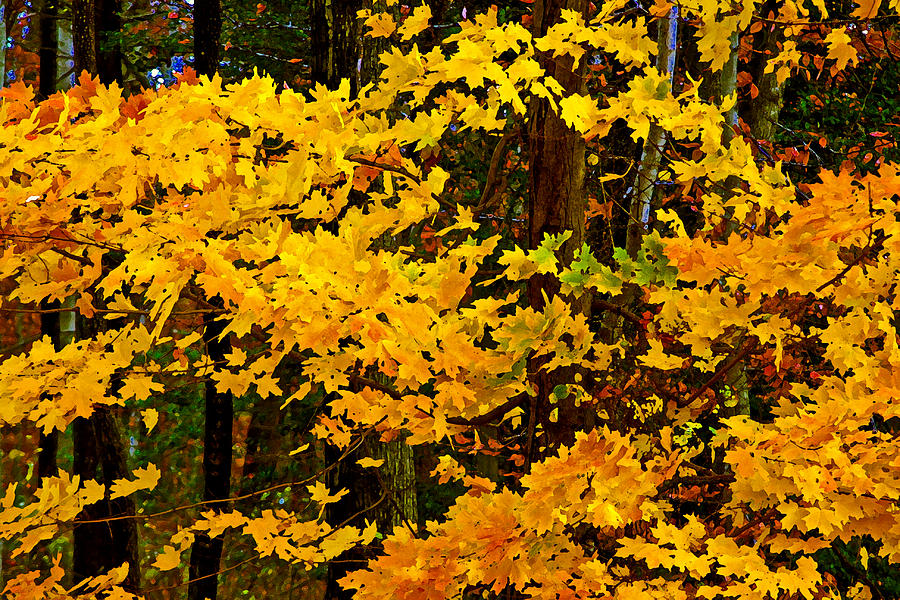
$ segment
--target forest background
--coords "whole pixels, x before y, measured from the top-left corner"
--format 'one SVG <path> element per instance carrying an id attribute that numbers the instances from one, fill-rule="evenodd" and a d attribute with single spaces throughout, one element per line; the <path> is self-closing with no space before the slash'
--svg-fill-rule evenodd
<path id="1" fill-rule="evenodd" d="M 898 268 L 900 45 L 896 2 L 585 2 L 336 2 L 196 3 L 4 0 L 2 74 L 0 382 L 2 583 L 7 597 L 287 598 L 661 597 L 900 598 Z"/>

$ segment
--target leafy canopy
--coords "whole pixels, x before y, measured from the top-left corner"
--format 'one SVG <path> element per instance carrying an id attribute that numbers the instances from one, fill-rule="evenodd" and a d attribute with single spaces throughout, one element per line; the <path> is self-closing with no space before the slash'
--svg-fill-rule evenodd
<path id="1" fill-rule="evenodd" d="M 820 598 L 835 594 L 810 555 L 835 541 L 870 534 L 890 562 L 900 562 L 899 447 L 891 436 L 868 427 L 872 418 L 900 417 L 900 354 L 896 326 L 900 228 L 896 216 L 900 170 L 889 162 L 870 175 L 822 172 L 803 200 L 777 165 L 757 163 L 750 144 L 739 136 L 723 146 L 724 112 L 735 98 L 718 105 L 703 101 L 694 85 L 675 95 L 653 65 L 656 49 L 647 32 L 655 19 L 620 20 L 621 2 L 609 2 L 588 22 L 571 10 L 539 40 L 519 23 L 498 24 L 496 9 L 474 17 L 432 51 L 421 54 L 414 40 L 428 25 L 428 7 L 417 7 L 396 31 L 412 45 L 385 53 L 382 80 L 350 100 L 347 82 L 337 89 L 314 88 L 311 100 L 257 76 L 233 85 L 186 74 L 175 86 L 127 97 L 83 75 L 79 86 L 35 106 L 30 89 L 13 85 L 0 106 L 0 222 L 4 239 L 0 276 L 16 282 L 9 299 L 27 303 L 75 296 L 80 315 L 125 318 L 124 325 L 56 351 L 46 338 L 0 364 L 0 422 L 61 430 L 99 405 L 129 405 L 149 399 L 186 368 L 214 380 L 217 390 L 282 397 L 286 405 L 319 389 L 332 394 L 330 416 L 318 419 L 315 435 L 347 452 L 371 428 L 388 437 L 403 431 L 409 444 L 437 443 L 469 430 L 465 424 L 534 389 L 523 364 L 545 356 L 544 371 L 570 365 L 602 375 L 625 350 L 635 355 L 633 380 L 657 381 L 671 371 L 688 370 L 708 378 L 735 356 L 757 350 L 779 371 L 794 340 L 810 337 L 833 369 L 814 386 L 795 383 L 766 422 L 738 416 L 725 419 L 709 445 L 734 473 L 711 478 L 692 462 L 704 446 L 684 432 L 719 407 L 702 385 L 664 390 L 633 412 L 658 427 L 622 427 L 615 415 L 600 409 L 598 426 L 531 468 L 515 487 L 498 486 L 444 460 L 440 477 L 462 479 L 469 491 L 420 539 L 401 529 L 385 539 L 382 554 L 343 580 L 361 598 L 451 598 L 476 585 L 496 593 L 509 586 L 533 598 L 758 596 Z M 547 98 L 568 125 L 588 139 L 600 139 L 622 118 L 634 139 L 646 138 L 651 123 L 661 125 L 675 142 L 696 143 L 700 152 L 668 165 L 675 183 L 703 182 L 704 228 L 690 237 L 674 213 L 633 260 L 620 251 L 617 266 L 602 265 L 584 247 L 568 265 L 555 252 L 569 234 L 546 238 L 539 248 L 499 250 L 499 236 L 471 239 L 472 212 L 457 205 L 458 220 L 438 234 L 455 242 L 425 258 L 408 247 L 386 249 L 375 242 L 437 216 L 449 173 L 439 167 L 426 170 L 396 148 L 438 145 L 450 127 L 500 133 L 538 98 Z M 258 551 L 310 569 L 376 537 L 374 528 L 331 527 L 321 509 L 347 492 L 306 481 L 311 512 L 265 511 L 259 518 L 210 511 L 175 535 L 154 559 L 158 570 L 177 569 L 195 534 L 234 531 L 250 538 Z M 537 272 L 557 277 L 569 299 L 590 292 L 612 298 L 636 285 L 653 310 L 639 317 L 642 338 L 603 343 L 561 295 L 548 298 L 542 311 L 521 305 L 518 292 L 472 300 L 466 294 L 489 257 L 503 267 L 492 282 L 522 283 Z M 20 555 L 57 534 L 104 491 L 102 484 L 62 475 L 44 480 L 32 503 L 14 507 L 15 483 L 2 500 L 0 534 Z M 236 347 L 224 365 L 183 353 L 168 365 L 151 359 L 151 350 L 172 341 L 182 351 L 198 341 L 199 334 L 167 338 L 165 325 L 192 305 L 207 310 L 217 294 L 224 302 L 225 334 L 264 343 L 264 352 L 251 355 Z M 579 58 L 589 48 L 616 56 L 632 78 L 615 95 L 568 95 L 535 61 L 536 49 Z M 758 5 L 687 1 L 680 8 L 700 24 L 696 34 L 700 57 L 714 71 L 725 63 L 731 32 L 749 27 Z M 58 565 L 43 582 L 28 574 L 9 583 L 12 594 L 37 598 L 109 588 L 124 598 L 122 569 L 65 591 Z M 678 515 L 671 490 L 693 483 L 725 484 L 730 491 L 709 518 Z M 167 474 L 150 464 L 112 486 L 113 497 L 151 490 Z M 288 356 L 302 359 L 303 384 L 289 390 L 272 375 Z M 797 63 L 790 44 L 768 63 L 783 79 Z M 799 320 L 815 302 L 840 307 L 810 328 Z M 365 15 L 373 36 L 390 34 L 396 24 L 384 15 Z M 809 7 L 788 1 L 780 11 L 783 21 L 809 18 Z M 576 377 L 565 389 L 599 405 L 599 398 Z M 385 113 L 402 96 L 411 116 L 392 123 Z M 849 63 L 836 33 L 826 39 L 839 66 Z M 390 385 L 375 385 L 362 375 L 369 366 L 389 377 Z M 736 225 L 729 237 L 717 240 L 709 233 L 726 220 Z M 366 193 L 364 207 L 349 201 L 354 190 Z M 506 69 L 498 61 L 507 50 L 516 56 Z M 273 138 L 281 145 L 277 156 L 265 151 Z"/>

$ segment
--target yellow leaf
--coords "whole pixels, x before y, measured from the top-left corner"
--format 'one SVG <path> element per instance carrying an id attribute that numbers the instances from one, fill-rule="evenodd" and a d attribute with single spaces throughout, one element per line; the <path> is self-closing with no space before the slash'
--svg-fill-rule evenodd
<path id="1" fill-rule="evenodd" d="M 173 546 L 166 545 L 162 553 L 158 554 L 153 564 L 153 566 L 161 571 L 167 571 L 179 567 L 181 563 L 181 551 Z"/>
<path id="2" fill-rule="evenodd" d="M 432 16 L 431 10 L 429 4 L 424 4 L 415 8 L 412 14 L 404 22 L 397 31 L 401 34 L 401 39 L 405 41 L 409 40 L 422 31 L 428 28 L 429 21 Z"/>
<path id="3" fill-rule="evenodd" d="M 364 468 L 375 467 L 381 467 L 384 463 L 384 459 L 374 459 L 369 457 L 365 457 L 358 460 L 357 462 L 360 466 Z"/>
<path id="4" fill-rule="evenodd" d="M 184 349 L 194 343 L 198 341 L 202 338 L 202 334 L 199 330 L 176 341 L 176 347 L 180 349 Z"/>
<path id="5" fill-rule="evenodd" d="M 78 490 L 78 501 L 84 505 L 92 504 L 102 499 L 105 494 L 105 486 L 92 479 L 87 479 L 82 484 L 82 488 Z"/>
<path id="6" fill-rule="evenodd" d="M 881 3 L 881 0 L 859 0 L 859 4 L 852 14 L 853 19 L 867 19 L 876 16 L 879 7 Z"/>
<path id="7" fill-rule="evenodd" d="M 441 456 L 437 465 L 434 470 L 429 474 L 432 476 L 438 476 L 439 483 L 446 483 L 452 479 L 459 479 L 465 476 L 465 468 L 457 463 L 451 456 Z"/>
<path id="8" fill-rule="evenodd" d="M 663 370 L 671 370 L 681 368 L 684 362 L 683 358 L 666 354 L 663 349 L 662 344 L 659 340 L 650 340 L 650 350 L 638 359 L 642 364 Z"/>
<path id="9" fill-rule="evenodd" d="M 133 473 L 137 478 L 132 481 L 125 479 L 119 479 L 114 481 L 110 489 L 110 498 L 113 499 L 130 495 L 136 491 L 153 489 L 157 484 L 161 474 L 159 469 L 153 463 L 144 468 L 136 469 Z"/>
<path id="10" fill-rule="evenodd" d="M 307 443 L 289 452 L 289 456 L 293 456 L 308 449 L 309 445 L 309 443 Z"/>
<path id="11" fill-rule="evenodd" d="M 474 222 L 472 208 L 457 205 L 457 209 L 458 215 L 455 222 L 444 228 L 434 233 L 435 236 L 442 236 L 452 231 L 463 229 L 478 230 L 478 224 Z"/>
<path id="12" fill-rule="evenodd" d="M 155 427 L 158 422 L 159 415 L 157 410 L 152 408 L 148 408 L 141 412 L 143 421 L 144 421 L 148 434 Z"/>
<path id="13" fill-rule="evenodd" d="M 560 109 L 560 116 L 568 127 L 572 127 L 580 133 L 585 134 L 602 125 L 603 121 L 595 99 L 588 95 L 581 95 L 576 93 L 561 99 L 559 103 Z"/>
<path id="14" fill-rule="evenodd" d="M 856 49 L 851 44 L 851 40 L 842 27 L 834 29 L 826 36 L 825 41 L 828 45 L 828 58 L 836 60 L 837 68 L 843 70 L 849 64 L 856 65 L 858 61 Z"/>
<path id="15" fill-rule="evenodd" d="M 154 382 L 151 376 L 145 375 L 129 375 L 124 378 L 123 385 L 119 391 L 119 395 L 122 399 L 127 400 L 133 398 L 136 400 L 144 400 L 151 397 L 156 392 L 162 392 L 166 388 L 160 383 Z"/>
<path id="16" fill-rule="evenodd" d="M 390 37 L 394 32 L 396 28 L 396 24 L 393 19 L 392 15 L 385 13 L 377 13 L 373 15 L 367 15 L 364 25 L 372 29 L 366 33 L 367 36 L 375 38 L 380 37 Z M 359 11 L 365 13 L 369 13 L 369 11 Z"/>
<path id="17" fill-rule="evenodd" d="M 227 360 L 229 366 L 238 367 L 243 367 L 247 359 L 247 355 L 245 351 L 239 348 L 234 348 L 230 354 L 225 356 Z"/>
<path id="18" fill-rule="evenodd" d="M 326 504 L 336 502 L 342 497 L 348 493 L 348 490 L 344 489 L 339 490 L 337 493 L 332 495 L 323 482 L 317 482 L 316 483 L 306 487 L 310 493 L 311 500 L 320 504 Z"/>

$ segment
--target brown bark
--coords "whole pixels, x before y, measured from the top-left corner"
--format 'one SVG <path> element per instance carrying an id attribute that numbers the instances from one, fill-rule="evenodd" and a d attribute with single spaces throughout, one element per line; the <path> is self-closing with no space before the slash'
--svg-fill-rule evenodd
<path id="1" fill-rule="evenodd" d="M 281 398 L 271 395 L 254 403 L 246 436 L 244 462 L 240 475 L 241 481 L 239 496 L 244 496 L 272 484 L 277 479 L 278 461 L 282 454 L 282 439 L 279 433 L 284 413 L 280 410 Z M 236 508 L 242 512 L 249 514 L 258 502 L 258 497 L 251 497 L 236 502 Z"/>
<path id="2" fill-rule="evenodd" d="M 355 97 L 367 78 L 367 69 L 377 68 L 377 61 L 373 61 L 372 50 L 376 43 L 372 38 L 364 37 L 356 13 L 364 7 L 363 0 L 313 0 L 311 4 L 312 43 L 313 53 L 311 60 L 311 77 L 313 82 L 323 84 L 332 89 L 337 88 L 342 79 L 349 79 L 351 97 Z"/>
<path id="3" fill-rule="evenodd" d="M 97 74 L 97 43 L 95 9 L 95 3 L 100 0 L 72 0 L 72 29 L 75 73 L 78 78 L 84 70 L 93 75 Z"/>
<path id="4" fill-rule="evenodd" d="M 116 81 L 121 87 L 123 78 L 122 65 L 122 53 L 119 44 L 115 42 L 110 34 L 117 33 L 121 30 L 120 4 L 119 0 L 95 0 L 96 19 L 97 23 L 96 31 L 97 39 L 97 65 L 98 73 L 101 83 L 108 85 Z"/>
<path id="5" fill-rule="evenodd" d="M 121 50 L 109 34 L 118 32 L 121 26 L 120 5 L 118 0 L 72 0 L 72 30 L 75 72 L 78 77 L 85 70 L 92 76 L 99 76 L 100 82 L 106 85 L 116 82 L 122 85 L 122 59 Z"/>
<path id="6" fill-rule="evenodd" d="M 40 484 L 40 479 L 56 475 L 57 467 L 58 431 L 54 430 L 48 433 L 41 431 L 39 442 L 39 453 L 37 469 L 38 487 Z M 61 350 L 60 312 L 42 312 L 40 316 L 41 336 L 49 336 L 56 351 Z M 58 308 L 61 304 L 57 301 L 52 302 L 41 302 L 39 306 L 42 310 Z"/>
<path id="7" fill-rule="evenodd" d="M 103 521 L 105 519 L 136 514 L 132 497 L 110 499 L 108 491 L 106 498 L 85 508 L 79 515 L 74 529 L 73 574 L 76 583 L 86 578 L 102 574 L 127 562 L 129 566 L 129 573 L 123 585 L 126 590 L 136 593 L 140 587 L 137 528 L 134 519 Z M 130 476 L 116 418 L 108 406 L 97 406 L 90 418 L 77 418 L 73 423 L 74 463 L 74 473 L 84 479 L 95 479 L 109 485 L 115 480 Z M 78 523 L 97 520 L 101 522 Z"/>
<path id="8" fill-rule="evenodd" d="M 79 516 L 79 521 L 102 520 L 97 523 L 84 523 L 76 526 L 73 535 L 73 569 L 76 582 L 105 572 L 124 563 L 129 563 L 129 574 L 123 585 L 127 590 L 137 593 L 140 588 L 140 564 L 138 556 L 138 538 L 136 522 L 132 519 L 101 522 L 109 517 L 135 515 L 134 500 L 129 497 L 112 500 L 107 498 L 85 508 Z M 80 75 L 84 69 L 92 76 L 99 76 L 101 83 L 108 85 L 115 81 L 122 85 L 121 50 L 113 44 L 108 34 L 119 31 L 120 23 L 118 0 L 72 0 L 72 32 L 75 70 Z M 108 486 L 115 480 L 129 476 L 124 447 L 115 417 L 107 406 L 98 406 L 89 418 L 79 418 L 73 424 L 73 457 L 74 473 L 84 478 L 97 479 Z M 95 319 L 80 319 L 78 335 L 81 339 L 93 338 L 107 327 L 117 327 L 119 323 Z M 104 266 L 112 267 L 109 257 L 105 257 Z M 115 378 L 111 385 L 115 388 L 121 383 Z"/>
<path id="9" fill-rule="evenodd" d="M 754 139 L 772 141 L 775 133 L 783 101 L 784 86 L 779 84 L 776 72 L 765 73 L 766 64 L 776 54 L 784 35 L 784 28 L 771 23 L 764 23 L 762 29 L 753 36 L 753 52 L 749 67 L 752 81 L 758 91 L 757 97 L 750 100 L 747 106 L 747 113 L 743 118 L 749 126 Z M 763 17 L 774 18 L 779 7 L 783 4 L 783 0 L 767 0 L 762 6 L 760 12 Z"/>
<path id="10" fill-rule="evenodd" d="M 546 99 L 532 98 L 528 118 L 530 203 L 529 210 L 529 243 L 531 248 L 537 248 L 546 234 L 554 235 L 569 229 L 573 234 L 561 249 L 561 260 L 567 264 L 585 240 L 585 220 L 586 196 L 584 188 L 585 168 L 585 143 L 580 134 L 569 128 L 554 111 Z M 548 399 L 556 385 L 572 382 L 573 369 L 562 368 L 550 373 L 540 370 L 545 360 L 533 360 L 529 360 L 529 373 L 538 390 L 537 400 L 532 403 L 531 420 L 541 424 L 547 436 L 541 442 L 549 452 L 560 446 L 572 443 L 576 431 L 583 429 L 590 420 L 586 407 L 576 407 L 572 395 L 553 404 Z M 561 84 L 566 94 L 586 92 L 585 77 L 586 58 L 575 61 L 568 55 L 552 58 L 552 53 L 540 53 L 537 58 L 548 74 Z M 561 10 L 570 9 L 587 16 L 588 4 L 587 0 L 537 0 L 534 5 L 533 37 L 542 37 L 553 24 L 561 21 Z M 528 281 L 529 305 L 537 311 L 544 308 L 544 293 L 550 299 L 559 292 L 559 285 L 553 276 L 537 274 Z M 572 311 L 588 315 L 590 310 L 590 297 L 586 295 L 576 302 L 572 301 Z M 556 419 L 552 418 L 553 409 L 557 409 Z M 538 458 L 532 451 L 530 458 Z"/>
<path id="11" fill-rule="evenodd" d="M 227 504 L 221 501 L 229 498 L 231 492 L 232 436 L 234 416 L 232 393 L 220 393 L 211 379 L 205 382 L 205 423 L 203 457 L 203 501 L 212 503 L 208 507 L 215 511 L 227 510 Z M 198 74 L 211 78 L 217 71 L 222 20 L 220 0 L 194 0 L 194 66 Z M 223 538 L 200 533 L 195 536 L 190 555 L 188 600 L 217 599 L 218 579 L 223 548 Z M 209 359 L 216 363 L 222 363 L 231 351 L 229 336 L 223 334 L 228 322 L 207 312 L 204 316 L 204 330 L 203 337 Z M 213 305 L 224 309 L 224 301 L 218 296 L 210 300 Z"/>
<path id="12" fill-rule="evenodd" d="M 72 37 L 75 71 L 79 77 L 84 70 L 92 76 L 99 76 L 101 83 L 108 85 L 115 81 L 122 85 L 121 50 L 114 44 L 109 34 L 117 32 L 121 25 L 118 0 L 72 0 Z M 140 589 L 140 563 L 138 559 L 137 524 L 132 518 L 114 521 L 82 524 L 75 527 L 73 550 L 73 569 L 76 582 L 103 573 L 126 562 L 129 566 L 128 577 L 124 584 L 129 591 L 136 592 Z M 73 424 L 73 461 L 75 473 L 83 478 L 97 479 L 108 486 L 115 480 L 129 476 L 124 449 L 115 418 L 108 407 L 99 406 L 89 418 L 79 418 Z M 85 508 L 79 516 L 79 521 L 101 520 L 114 516 L 135 515 L 134 501 L 129 497 L 112 500 L 108 498 Z M 116 323 L 97 319 L 81 319 L 78 335 L 82 338 L 94 337 L 106 327 L 115 327 Z"/>
<path id="13" fill-rule="evenodd" d="M 363 526 L 363 519 L 375 520 L 379 532 L 388 533 L 401 524 L 415 529 L 417 525 L 417 507 L 416 482 L 412 448 L 399 439 L 387 442 L 369 438 L 354 455 L 345 457 L 331 473 L 329 484 L 334 488 L 346 488 L 351 491 L 339 502 L 328 506 L 327 518 L 334 527 L 365 510 L 351 525 Z M 377 78 L 380 69 L 376 57 L 385 47 L 386 42 L 363 36 L 355 13 L 364 6 L 362 0 L 313 0 L 314 22 L 313 43 L 318 51 L 313 59 L 313 80 L 335 88 L 343 78 L 349 78 L 351 97 L 355 97 L 363 86 Z M 341 588 L 337 581 L 362 564 L 364 557 L 360 551 L 351 550 L 329 564 L 325 594 L 327 600 L 350 600 L 352 593 Z M 362 469 L 355 461 L 364 456 L 384 460 L 382 467 Z M 327 445 L 325 458 L 328 463 L 335 462 L 341 453 Z M 388 386 L 389 380 L 374 372 L 369 375 Z M 373 4 L 367 0 L 366 7 Z"/>

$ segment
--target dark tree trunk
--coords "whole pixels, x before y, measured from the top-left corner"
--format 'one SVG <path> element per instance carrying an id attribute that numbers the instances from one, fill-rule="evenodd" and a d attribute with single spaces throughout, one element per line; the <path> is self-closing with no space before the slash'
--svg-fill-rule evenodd
<path id="1" fill-rule="evenodd" d="M 415 471 L 412 448 L 399 439 L 386 443 L 374 438 L 368 440 L 353 454 L 344 458 L 329 474 L 329 485 L 334 489 L 345 488 L 351 491 L 338 502 L 328 505 L 326 515 L 330 524 L 335 527 L 350 520 L 348 524 L 359 527 L 364 525 L 364 519 L 374 520 L 379 532 L 386 534 L 399 526 L 417 527 L 418 515 Z M 385 41 L 363 36 L 355 13 L 364 6 L 362 0 L 314 0 L 314 9 L 325 18 L 313 19 L 313 40 L 316 53 L 313 62 L 313 80 L 334 88 L 345 78 L 350 78 L 350 96 L 355 98 L 361 88 L 378 77 L 379 69 L 377 54 L 386 47 Z M 360 550 L 352 549 L 328 565 L 325 600 L 351 600 L 353 593 L 343 589 L 337 582 L 349 572 L 362 566 L 368 557 Z M 376 468 L 360 468 L 356 461 L 363 457 L 383 459 L 383 466 Z M 341 452 L 332 446 L 325 445 L 325 463 L 332 464 L 339 460 Z M 368 375 L 386 385 L 391 383 L 379 373 L 372 371 Z M 366 7 L 372 7 L 372 0 L 366 0 Z"/>
<path id="2" fill-rule="evenodd" d="M 371 38 L 360 39 L 362 32 L 355 13 L 363 7 L 362 0 L 313 0 L 311 6 L 312 45 L 311 72 L 312 82 L 324 84 L 330 88 L 336 88 L 342 79 L 350 78 L 350 97 L 355 97 L 360 89 L 363 67 L 363 46 L 370 46 Z"/>
<path id="3" fill-rule="evenodd" d="M 416 531 L 418 519 L 416 483 L 413 449 L 398 438 L 388 442 L 381 442 L 374 432 L 356 451 L 340 460 L 341 451 L 330 445 L 325 446 L 325 459 L 327 464 L 338 464 L 329 474 L 328 485 L 333 489 L 348 489 L 349 493 L 339 501 L 327 506 L 326 513 L 329 522 L 334 528 L 344 523 L 362 528 L 365 519 L 374 522 L 379 533 L 388 534 L 398 527 L 409 527 Z M 339 556 L 337 560 L 328 565 L 325 600 L 352 600 L 353 593 L 342 588 L 337 582 L 350 572 L 362 567 L 372 556 L 360 549 L 352 549 Z M 356 462 L 363 457 L 383 460 L 383 464 L 376 468 L 363 468 Z M 375 372 L 368 372 L 369 376 L 387 385 L 387 378 Z"/>
<path id="4" fill-rule="evenodd" d="M 361 65 L 360 42 L 360 30 L 358 26 L 356 12 L 362 8 L 362 2 L 358 0 L 331 0 L 332 14 L 331 40 L 332 52 L 332 66 L 329 79 L 329 87 L 334 88 L 338 87 L 342 79 L 349 78 L 351 97 L 356 97 L 359 89 Z"/>
<path id="5" fill-rule="evenodd" d="M 211 77 L 217 70 L 219 58 L 219 47 L 222 25 L 222 18 L 220 0 L 195 0 L 193 12 L 194 42 L 194 67 L 199 75 Z"/>
<path id="6" fill-rule="evenodd" d="M 127 562 L 129 566 L 129 573 L 123 585 L 126 590 L 137 593 L 140 587 L 140 576 L 138 556 L 138 540 L 136 524 L 133 519 L 116 520 L 77 524 L 74 529 L 73 574 L 76 583 L 86 578 L 102 574 Z M 115 416 L 108 406 L 97 406 L 90 418 L 78 418 L 73 422 L 74 460 L 74 473 L 85 479 L 95 479 L 108 485 L 116 479 L 129 477 L 123 446 Z M 136 514 L 132 497 L 109 499 L 108 492 L 105 499 L 87 507 L 79 514 L 78 521 L 92 521 Z"/>
<path id="7" fill-rule="evenodd" d="M 121 28 L 121 19 L 120 14 L 121 8 L 119 0 L 94 0 L 96 13 L 97 59 L 97 70 L 101 83 L 108 85 L 116 81 L 121 86 L 123 81 L 122 62 L 122 54 L 120 44 L 114 39 L 113 34 L 117 34 Z"/>
<path id="8" fill-rule="evenodd" d="M 310 13 L 311 38 L 310 42 L 311 48 L 310 64 L 311 68 L 311 79 L 313 83 L 328 84 L 328 78 L 331 48 L 329 43 L 330 39 L 329 12 L 327 4 L 328 0 L 311 0 L 309 9 Z"/>
<path id="9" fill-rule="evenodd" d="M 102 574 L 127 562 L 129 566 L 129 573 L 124 585 L 126 589 L 135 593 L 140 590 L 140 570 L 137 527 L 134 518 L 76 525 L 73 536 L 73 568 L 75 581 Z M 109 35 L 119 31 L 118 0 L 72 0 L 72 29 L 75 70 L 80 75 L 84 69 L 92 76 L 99 76 L 101 82 L 107 85 L 115 81 L 122 85 L 121 54 Z M 108 486 L 115 480 L 130 476 L 125 453 L 115 416 L 107 406 L 97 406 L 90 418 L 80 418 L 73 422 L 73 457 L 74 473 L 84 478 L 96 479 Z M 78 521 L 90 521 L 135 514 L 134 502 L 130 497 L 111 499 L 107 498 L 83 509 Z M 121 326 L 117 321 L 107 322 L 99 318 L 80 319 L 78 336 L 83 339 L 93 338 L 107 327 Z M 115 378 L 111 385 L 115 389 L 121 382 Z M 104 266 L 113 267 L 108 262 L 109 258 L 105 257 Z"/>
<path id="10" fill-rule="evenodd" d="M 48 433 L 41 431 L 39 442 L 40 453 L 38 458 L 37 475 L 38 479 L 56 475 L 57 469 L 58 431 L 54 430 Z M 49 336 L 55 350 L 59 351 L 61 347 L 60 312 L 42 312 L 40 316 L 41 335 Z M 39 306 L 41 310 L 52 310 L 61 307 L 59 301 L 41 302 Z M 44 58 L 42 55 L 41 60 L 43 65 Z M 43 68 L 42 70 L 42 83 L 43 81 Z"/>
<path id="11" fill-rule="evenodd" d="M 529 245 L 535 249 L 548 233 L 554 235 L 569 229 L 573 234 L 561 249 L 561 259 L 567 263 L 585 240 L 584 220 L 586 205 L 584 186 L 585 170 L 585 143 L 580 134 L 569 128 L 553 110 L 546 99 L 532 98 L 528 117 L 530 205 L 529 210 Z M 576 407 L 573 397 L 563 398 L 554 407 L 546 400 L 556 385 L 572 382 L 572 370 L 568 368 L 557 369 L 551 373 L 539 370 L 546 358 L 529 361 L 529 372 L 538 389 L 538 395 L 529 412 L 533 423 L 540 422 L 548 438 L 542 442 L 548 452 L 574 441 L 574 433 L 593 422 L 587 406 Z M 540 53 L 537 58 L 547 72 L 561 84 L 567 94 L 585 92 L 585 58 L 576 63 L 569 55 L 552 58 L 552 53 Z M 588 4 L 587 0 L 537 0 L 534 5 L 533 34 L 535 38 L 544 36 L 551 26 L 561 21 L 561 10 L 573 10 L 587 17 Z M 552 299 L 559 291 L 558 282 L 548 275 L 538 274 L 528 281 L 529 305 L 537 311 L 544 308 L 543 294 Z M 573 311 L 589 315 L 590 301 L 587 295 L 577 302 L 571 302 Z M 558 411 L 555 421 L 550 418 L 554 408 Z M 538 458 L 532 447 L 529 459 Z"/>
<path id="12" fill-rule="evenodd" d="M 48 98 L 56 92 L 56 85 L 58 76 L 57 67 L 58 39 L 57 30 L 58 25 L 57 21 L 58 11 L 57 0 L 44 0 L 40 10 L 39 24 L 40 28 L 39 73 L 38 100 L 42 101 Z M 57 471 L 58 431 L 54 429 L 49 433 L 41 432 L 39 442 L 40 450 L 37 473 L 38 479 L 55 475 Z M 60 350 L 60 314 L 56 312 L 44 312 L 40 314 L 41 334 L 49 336 L 56 351 Z M 60 302 L 40 302 L 40 309 L 45 310 L 60 308 Z"/>
<path id="13" fill-rule="evenodd" d="M 72 28 L 74 63 L 76 79 L 85 71 L 92 75 L 97 75 L 97 44 L 95 4 L 98 0 L 72 0 Z"/>
<path id="14" fill-rule="evenodd" d="M 72 0 L 72 30 L 75 72 L 78 78 L 84 70 L 92 76 L 99 76 L 101 83 L 108 85 L 115 81 L 122 85 L 122 57 L 119 45 L 112 36 L 121 29 L 120 5 L 118 0 Z"/>
<path id="15" fill-rule="evenodd" d="M 47 99 L 56 92 L 56 88 L 58 76 L 57 65 L 58 43 L 58 7 L 57 0 L 44 0 L 40 13 L 39 23 L 40 27 L 39 74 L 38 100 Z"/>
<path id="16" fill-rule="evenodd" d="M 231 392 L 219 393 L 211 379 L 205 382 L 205 426 L 203 459 L 204 501 L 221 501 L 229 498 L 231 486 L 233 399 Z M 212 538 L 203 532 L 196 535 L 190 554 L 188 600 L 216 600 L 223 543 L 222 536 Z M 221 6 L 219 0 L 196 0 L 194 4 L 194 65 L 199 75 L 211 77 L 217 72 L 222 21 Z M 212 362 L 223 362 L 232 349 L 228 336 L 221 336 L 227 325 L 227 320 L 216 319 L 216 314 L 208 313 L 204 315 L 204 338 L 208 356 Z M 209 508 L 218 511 L 225 509 L 225 502 L 214 502 Z M 224 307 L 223 298 L 217 297 L 210 301 L 215 307 Z"/>
<path id="17" fill-rule="evenodd" d="M 230 496 L 232 451 L 233 400 L 231 392 L 219 393 L 211 379 L 205 382 L 205 427 L 203 460 L 204 478 L 204 489 L 203 500 L 207 502 L 225 500 Z M 197 534 L 191 551 L 188 596 L 190 600 L 217 599 L 217 575 L 220 565 L 223 543 L 222 537 L 212 538 L 205 534 Z M 231 351 L 230 341 L 227 335 L 219 339 L 227 324 L 226 320 L 215 318 L 216 314 L 206 313 L 204 317 L 204 339 L 209 359 L 214 362 L 222 362 Z M 209 505 L 210 509 L 220 511 L 226 508 L 225 502 L 215 502 Z M 221 309 L 225 304 L 219 296 L 210 302 Z"/>
<path id="18" fill-rule="evenodd" d="M 758 91 L 757 97 L 749 100 L 744 118 L 750 128 L 751 134 L 759 141 L 772 141 L 776 131 L 783 100 L 784 85 L 778 83 L 776 72 L 765 73 L 765 67 L 769 60 L 777 54 L 778 48 L 784 37 L 784 28 L 764 21 L 761 29 L 753 35 L 753 51 L 749 68 L 753 83 Z M 760 10 L 760 15 L 765 18 L 773 19 L 777 17 L 778 11 L 783 4 L 783 0 L 766 0 Z"/>
<path id="19" fill-rule="evenodd" d="M 97 405 L 89 418 L 78 418 L 73 423 L 73 471 L 83 479 L 95 479 L 107 486 L 107 498 L 85 508 L 76 521 L 99 521 L 101 522 L 76 524 L 73 535 L 73 569 L 75 582 L 104 573 L 127 562 L 130 571 L 123 585 L 126 590 L 136 593 L 140 590 L 140 565 L 138 553 L 138 536 L 136 520 L 129 518 L 103 522 L 107 518 L 135 515 L 135 506 L 132 497 L 110 499 L 108 490 L 113 480 L 130 477 L 124 446 L 116 418 L 109 406 Z M 82 339 L 94 338 L 108 327 L 117 328 L 123 325 L 120 318 L 106 322 L 100 316 L 89 319 L 81 318 L 77 320 L 77 336 Z M 121 385 L 121 378 L 115 374 L 110 384 L 110 391 L 114 394 Z"/>
<path id="20" fill-rule="evenodd" d="M 244 496 L 268 486 L 277 480 L 278 459 L 282 454 L 282 448 L 280 432 L 284 413 L 280 409 L 281 399 L 273 394 L 254 403 L 247 432 L 244 462 L 240 476 L 241 480 L 239 496 Z M 236 502 L 236 508 L 245 514 L 250 514 L 259 501 L 258 497 L 252 496 Z"/>
<path id="21" fill-rule="evenodd" d="M 415 531 L 418 519 L 416 485 L 413 451 L 401 438 L 384 443 L 374 437 L 368 439 L 353 453 L 344 458 L 329 474 L 328 484 L 331 489 L 348 489 L 349 493 L 336 503 L 328 505 L 326 514 L 330 524 L 334 527 L 345 524 L 362 527 L 365 519 L 375 523 L 379 533 L 388 534 L 398 527 L 410 527 Z M 354 592 L 342 589 L 338 582 L 350 572 L 363 567 L 374 555 L 361 549 L 352 549 L 339 556 L 337 560 L 328 565 L 325 600 L 352 600 Z M 342 452 L 331 445 L 326 445 L 325 458 L 328 465 L 337 462 Z M 361 468 L 357 461 L 364 457 L 384 460 L 383 464 L 376 468 Z"/>

